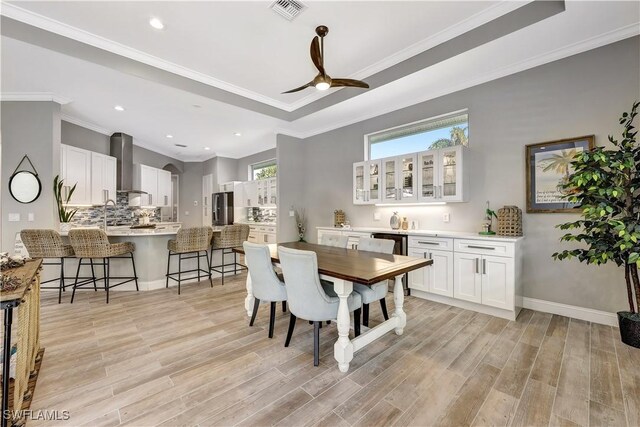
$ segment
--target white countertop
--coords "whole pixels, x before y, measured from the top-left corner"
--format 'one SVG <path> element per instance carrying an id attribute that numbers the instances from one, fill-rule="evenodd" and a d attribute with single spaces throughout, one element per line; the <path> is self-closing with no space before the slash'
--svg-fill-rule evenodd
<path id="1" fill-rule="evenodd" d="M 276 223 L 274 222 L 259 222 L 239 221 L 235 221 L 234 224 L 244 224 L 252 226 L 263 226 L 276 227 Z"/>
<path id="2" fill-rule="evenodd" d="M 113 226 L 107 227 L 106 235 L 112 237 L 118 237 L 122 236 L 129 237 L 156 236 L 176 235 L 180 227 L 167 226 L 164 224 L 157 228 L 139 229 L 131 229 L 130 226 Z M 69 232 L 61 232 L 61 236 L 67 236 Z M 79 228 L 101 228 L 99 227 L 76 227 Z"/>
<path id="3" fill-rule="evenodd" d="M 362 227 L 341 228 L 333 227 L 316 227 L 317 229 L 343 231 L 365 232 L 378 233 L 382 232 L 392 234 L 398 234 L 410 236 L 421 236 L 470 239 L 474 240 L 497 241 L 502 241 L 517 242 L 525 237 L 515 237 L 492 235 L 481 235 L 476 232 L 447 231 L 441 230 L 394 230 L 390 228 Z"/>

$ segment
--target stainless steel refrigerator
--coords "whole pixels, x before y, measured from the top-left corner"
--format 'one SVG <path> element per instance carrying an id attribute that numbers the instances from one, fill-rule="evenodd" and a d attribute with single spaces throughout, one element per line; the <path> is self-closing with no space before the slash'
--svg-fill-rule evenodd
<path id="1" fill-rule="evenodd" d="M 233 192 L 220 192 L 212 194 L 212 226 L 232 225 L 234 221 L 234 205 Z"/>

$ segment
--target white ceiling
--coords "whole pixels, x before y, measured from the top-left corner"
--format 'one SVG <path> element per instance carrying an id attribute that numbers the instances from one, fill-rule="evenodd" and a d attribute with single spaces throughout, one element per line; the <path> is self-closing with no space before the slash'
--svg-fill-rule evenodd
<path id="1" fill-rule="evenodd" d="M 549 62 L 638 34 L 640 26 L 640 2 L 571 2 L 566 3 L 566 11 L 477 48 L 352 98 L 291 122 L 286 122 L 146 80 L 86 61 L 2 36 L 2 91 L 5 100 L 11 94 L 52 93 L 72 101 L 62 107 L 63 113 L 72 120 L 94 124 L 108 132 L 121 131 L 134 135 L 138 144 L 186 160 L 199 160 L 215 154 L 237 158 L 275 147 L 275 132 L 305 137 L 352 123 Z M 246 48 L 242 53 L 230 52 L 231 58 L 248 64 L 246 70 L 254 76 L 229 74 L 230 78 L 247 79 L 245 90 L 260 91 L 260 96 L 268 96 L 262 84 L 274 86 L 274 81 L 262 79 L 260 69 L 280 62 L 281 55 L 287 61 L 296 61 L 288 49 L 272 52 L 256 63 L 255 54 L 263 55 L 262 49 Z M 311 20 L 319 3 L 307 3 L 311 6 L 294 24 L 274 15 L 275 25 L 269 17 L 259 28 L 261 33 L 269 33 L 283 24 L 294 31 L 311 32 L 303 44 L 301 72 L 312 66 L 308 59 L 308 45 L 316 22 L 306 24 L 306 30 L 296 29 L 303 18 Z M 342 66 L 357 69 L 367 65 L 359 55 L 349 54 L 336 62 L 336 71 Z M 389 65 L 416 47 L 404 50 L 399 46 L 398 54 L 388 59 L 393 50 L 385 50 Z M 386 7 L 385 16 L 390 16 L 397 2 L 379 2 L 372 7 Z M 450 28 L 428 42 L 443 41 L 455 31 Z M 93 32 L 108 27 L 109 19 L 103 14 Z M 243 38 L 244 32 L 230 30 L 225 39 Z M 331 26 L 330 38 L 342 29 L 328 21 L 317 21 Z M 247 3 L 244 8 L 255 7 L 264 13 L 265 3 Z M 350 2 L 344 7 L 368 7 L 372 3 Z M 365 33 L 375 46 L 376 33 L 370 27 Z M 507 11 L 502 3 L 488 9 L 494 13 Z M 135 38 L 140 44 L 159 34 L 151 32 L 145 37 Z M 132 3 L 107 2 L 118 10 Z M 383 28 L 397 29 L 395 22 L 388 19 Z M 169 17 L 180 16 L 180 23 L 191 18 L 176 12 Z M 117 112 L 112 107 L 117 104 L 125 106 L 126 112 Z M 168 6 L 163 3 L 140 3 L 131 7 L 140 8 L 142 4 Z M 177 149 L 173 143 L 187 144 L 187 149 Z M 367 27 L 366 22 L 356 18 L 359 28 Z M 75 11 L 76 3 L 62 3 Z M 173 25 L 163 16 L 168 31 Z M 333 64 L 331 54 L 327 53 L 327 62 Z M 164 137 L 168 133 L 176 136 L 170 140 Z M 183 54 L 167 49 L 166 54 Z M 368 61 L 380 61 L 369 54 Z M 234 132 L 241 132 L 243 137 L 234 137 Z M 242 20 L 231 15 L 229 21 Z M 213 74 L 216 79 L 222 79 L 222 74 Z M 152 12 L 151 5 L 143 23 Z M 338 7 L 344 2 L 330 2 Z M 426 8 L 432 3 L 418 3 Z M 223 7 L 217 3 L 206 7 Z"/>
<path id="2" fill-rule="evenodd" d="M 96 46 L 173 71 L 289 111 L 293 110 L 335 90 L 324 92 L 309 90 L 291 94 L 280 93 L 310 81 L 318 73 L 309 58 L 309 46 L 318 25 L 327 25 L 330 30 L 325 42 L 325 63 L 328 73 L 333 76 L 362 78 L 519 7 L 528 1 L 324 1 L 306 2 L 309 7 L 290 23 L 268 8 L 272 1 L 222 1 L 192 2 L 170 1 L 25 1 L 8 3 L 19 8 L 5 8 L 4 14 L 19 16 L 27 11 L 32 13 L 29 19 L 36 22 L 39 15 L 47 18 L 44 26 Z M 166 27 L 162 30 L 155 30 L 147 23 L 151 17 L 161 18 Z"/>

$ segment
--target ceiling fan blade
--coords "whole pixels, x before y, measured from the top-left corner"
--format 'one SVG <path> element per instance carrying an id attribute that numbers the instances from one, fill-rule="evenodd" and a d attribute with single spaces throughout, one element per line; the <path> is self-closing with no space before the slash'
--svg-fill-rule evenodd
<path id="1" fill-rule="evenodd" d="M 310 50 L 310 55 L 313 62 L 316 67 L 321 74 L 325 76 L 325 71 L 323 65 L 323 60 L 320 46 L 319 37 L 315 36 L 311 43 Z"/>
<path id="2" fill-rule="evenodd" d="M 300 91 L 308 87 L 309 87 L 313 86 L 313 82 L 310 82 L 306 84 L 297 88 L 289 90 L 290 91 L 282 92 L 282 94 L 292 93 L 295 92 Z"/>
<path id="3" fill-rule="evenodd" d="M 358 80 L 350 79 L 339 79 L 333 78 L 331 83 L 331 87 L 350 87 L 369 88 L 369 86 L 366 82 Z"/>

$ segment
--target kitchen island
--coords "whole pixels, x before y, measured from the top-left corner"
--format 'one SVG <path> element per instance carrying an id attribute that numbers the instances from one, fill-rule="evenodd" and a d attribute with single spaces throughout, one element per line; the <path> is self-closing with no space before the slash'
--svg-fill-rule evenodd
<path id="1" fill-rule="evenodd" d="M 131 228 L 127 226 L 112 226 L 107 228 L 107 235 L 111 243 L 126 242 L 131 242 L 135 244 L 135 251 L 134 255 L 140 291 L 160 289 L 166 286 L 166 275 L 168 253 L 167 242 L 175 237 L 181 225 L 176 223 L 158 225 L 155 229 Z M 128 276 L 132 274 L 130 261 L 126 259 L 113 259 L 111 263 L 111 275 L 116 276 Z M 72 286 L 78 262 L 74 259 L 70 259 L 65 262 L 65 274 L 67 287 Z M 44 281 L 57 276 L 57 266 L 45 267 L 43 273 Z M 183 270 L 196 269 L 196 259 L 183 260 Z M 120 291 L 135 290 L 135 283 L 131 282 L 115 288 L 112 291 Z M 197 281 L 197 273 L 185 273 L 183 284 Z M 84 262 L 79 276 L 84 277 L 90 276 L 90 269 Z M 214 254 L 213 262 L 215 266 L 221 262 L 219 251 Z M 177 271 L 177 257 L 173 257 L 171 271 Z M 101 267 L 95 267 L 96 278 L 102 278 Z M 169 286 L 178 286 L 175 281 L 169 280 Z M 62 236 L 66 238 L 68 232 L 61 232 Z M 219 276 L 219 273 L 212 272 L 214 278 Z M 214 232 L 219 231 L 219 228 L 214 228 Z M 99 288 L 101 283 L 97 283 Z"/>

